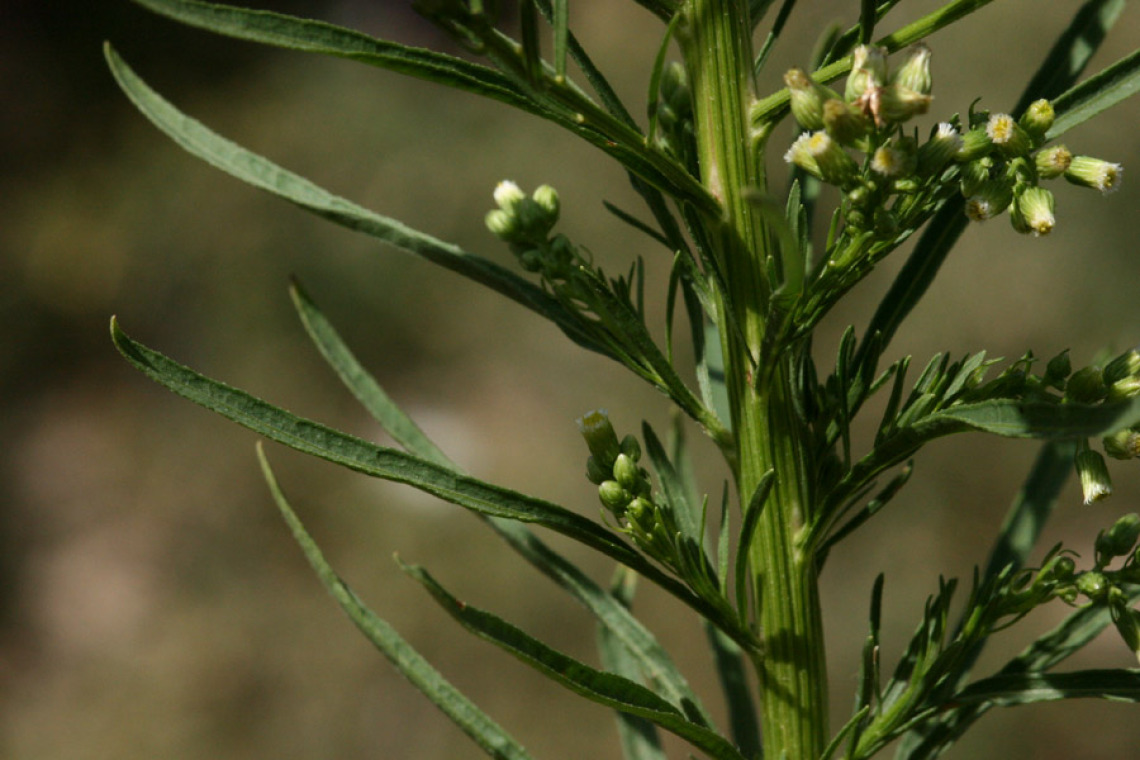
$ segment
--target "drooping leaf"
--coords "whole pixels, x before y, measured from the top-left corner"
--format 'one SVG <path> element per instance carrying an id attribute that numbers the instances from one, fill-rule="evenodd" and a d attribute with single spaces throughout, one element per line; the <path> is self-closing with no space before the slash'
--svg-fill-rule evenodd
<path id="1" fill-rule="evenodd" d="M 119 84 L 143 114 L 188 152 L 241 180 L 285 199 L 305 209 L 348 228 L 367 234 L 406 252 L 420 257 L 467 277 L 500 293 L 554 322 L 579 345 L 608 355 L 605 349 L 584 333 L 575 316 L 554 298 L 518 275 L 490 261 L 368 210 L 329 192 L 311 182 L 224 138 L 182 113 L 152 90 L 108 47 L 106 51 L 108 62 Z"/>
<path id="2" fill-rule="evenodd" d="M 733 741 L 746 758 L 760 757 L 761 750 L 760 729 L 748 680 L 746 661 L 742 650 L 730 639 L 706 621 L 704 627 L 713 654 L 718 680 L 724 693 Z"/>
<path id="3" fill-rule="evenodd" d="M 1061 673 L 1003 673 L 976 682 L 954 695 L 954 703 L 959 704 L 986 703 L 998 706 L 1010 706 L 1040 702 L 1079 698 L 1096 698 L 1132 702 L 1140 701 L 1140 669 L 1114 669 L 1110 670 L 1089 670 Z"/>
<path id="4" fill-rule="evenodd" d="M 448 681 L 385 621 L 372 612 L 334 571 L 287 501 L 259 444 L 258 455 L 263 473 L 275 502 L 291 531 L 321 582 L 360 631 L 393 665 L 486 753 L 497 760 L 530 760 L 530 756 L 522 746 Z"/>
<path id="5" fill-rule="evenodd" d="M 467 629 L 502 649 L 561 685 L 592 701 L 646 719 L 684 739 L 715 758 L 727 760 L 745 760 L 730 742 L 706 727 L 690 721 L 675 707 L 641 685 L 615 674 L 597 670 L 541 642 L 514 626 L 488 612 L 454 598 L 425 571 L 420 567 L 404 566 L 405 571 L 424 586 L 443 609 Z"/>

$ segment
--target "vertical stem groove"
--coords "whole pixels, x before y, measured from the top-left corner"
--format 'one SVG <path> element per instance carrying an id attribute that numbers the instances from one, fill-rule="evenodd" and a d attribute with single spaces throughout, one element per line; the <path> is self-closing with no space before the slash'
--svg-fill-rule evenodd
<path id="1" fill-rule="evenodd" d="M 788 359 L 784 356 L 758 388 L 753 383 L 753 363 L 760 353 L 768 301 L 773 285 L 767 281 L 769 241 L 764 221 L 746 198 L 747 188 L 764 189 L 764 177 L 747 117 L 752 98 L 752 48 L 747 0 L 686 0 L 677 32 L 692 90 L 702 182 L 721 204 L 721 218 L 707 220 L 718 248 L 715 254 L 725 275 L 727 293 L 721 294 L 720 309 L 733 308 L 740 337 L 725 329 L 725 316 L 720 317 L 732 418 L 738 449 L 737 485 L 740 499 L 747 502 L 764 472 L 773 469 L 777 476 L 748 559 L 760 596 L 759 618 L 764 649 L 753 657 L 761 691 L 764 751 L 770 760 L 818 760 L 828 736 L 826 668 L 817 581 L 812 558 L 801 554 L 795 539 L 810 508 L 811 491 L 804 462 L 804 438 L 794 411 Z"/>

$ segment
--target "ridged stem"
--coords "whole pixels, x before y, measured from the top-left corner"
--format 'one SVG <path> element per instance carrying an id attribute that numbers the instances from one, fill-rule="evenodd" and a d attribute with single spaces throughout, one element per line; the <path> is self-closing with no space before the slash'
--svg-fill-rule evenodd
<path id="1" fill-rule="evenodd" d="M 772 284 L 768 282 L 769 237 L 762 216 L 748 199 L 748 191 L 765 187 L 757 135 L 749 131 L 749 109 L 753 101 L 751 33 L 747 0 L 687 0 L 677 31 L 692 91 L 702 182 L 721 205 L 722 217 L 708 221 L 727 292 L 721 294 L 720 309 L 732 309 L 734 328 L 722 314 L 720 321 L 733 428 L 737 444 L 737 485 L 742 504 L 747 504 L 763 474 L 772 468 L 776 476 L 748 561 L 759 593 L 759 617 L 763 649 L 752 656 L 760 683 L 764 755 L 775 760 L 818 760 L 828 736 L 826 669 L 817 582 L 812 560 L 800 552 L 796 539 L 810 508 L 803 435 L 794 411 L 788 359 L 781 357 L 779 366 L 757 370 Z"/>

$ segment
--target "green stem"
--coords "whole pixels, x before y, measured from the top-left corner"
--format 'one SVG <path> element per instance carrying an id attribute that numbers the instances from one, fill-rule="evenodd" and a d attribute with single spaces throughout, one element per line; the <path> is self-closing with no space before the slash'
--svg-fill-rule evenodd
<path id="1" fill-rule="evenodd" d="M 763 170 L 757 152 L 763 145 L 749 129 L 748 111 L 753 101 L 752 54 L 747 0 L 687 0 L 677 31 L 692 88 L 702 182 L 721 205 L 721 217 L 707 220 L 728 292 L 720 294 L 720 309 L 732 308 L 739 331 L 725 330 L 725 317 L 720 319 L 733 426 L 737 447 L 737 485 L 742 504 L 748 501 L 761 478 L 771 468 L 776 477 L 748 560 L 760 595 L 759 617 L 763 647 L 752 653 L 762 695 L 763 742 L 766 757 L 793 760 L 816 760 L 824 749 L 828 732 L 826 673 L 817 581 L 812 558 L 801 552 L 797 540 L 810 510 L 804 436 L 795 416 L 787 355 L 762 373 L 764 382 L 754 380 L 755 363 L 760 354 L 772 284 L 768 282 L 769 231 L 759 210 L 748 201 L 747 190 L 764 188 Z"/>

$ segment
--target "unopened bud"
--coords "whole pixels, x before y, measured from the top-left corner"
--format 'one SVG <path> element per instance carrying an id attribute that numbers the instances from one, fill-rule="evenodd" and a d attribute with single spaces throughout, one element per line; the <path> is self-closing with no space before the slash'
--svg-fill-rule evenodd
<path id="1" fill-rule="evenodd" d="M 963 145 L 955 157 L 956 161 L 965 162 L 974 161 L 988 155 L 993 150 L 993 142 L 984 128 L 973 128 L 962 135 Z"/>
<path id="2" fill-rule="evenodd" d="M 1106 402 L 1111 403 L 1119 402 L 1134 399 L 1140 396 L 1140 376 L 1127 376 L 1109 385 L 1106 396 Z"/>
<path id="3" fill-rule="evenodd" d="M 485 225 L 490 232 L 502 240 L 510 241 L 516 238 L 519 232 L 519 225 L 514 214 L 499 207 L 488 212 L 485 217 Z"/>
<path id="4" fill-rule="evenodd" d="M 517 204 L 526 198 L 525 194 L 515 182 L 508 180 L 500 181 L 494 190 L 493 197 L 496 203 L 500 208 L 511 212 Z"/>
<path id="5" fill-rule="evenodd" d="M 1113 489 L 1110 476 L 1103 456 L 1098 452 L 1088 449 L 1076 453 L 1075 464 L 1081 484 L 1083 499 L 1086 505 L 1101 501 L 1111 495 Z"/>
<path id="6" fill-rule="evenodd" d="M 917 159 L 919 172 L 928 175 L 934 175 L 940 171 L 955 158 L 963 146 L 963 139 L 954 126 L 947 122 L 941 122 L 937 127 L 931 138 L 918 149 Z"/>
<path id="7" fill-rule="evenodd" d="M 845 94 L 845 100 L 853 101 L 863 96 L 869 89 L 885 86 L 887 79 L 887 54 L 885 48 L 866 45 L 859 45 L 853 50 L 852 68 L 846 83 Z"/>
<path id="8" fill-rule="evenodd" d="M 1118 189 L 1122 180 L 1123 165 L 1085 156 L 1078 156 L 1073 158 L 1071 163 L 1064 176 L 1070 183 L 1099 190 L 1106 195 Z"/>
<path id="9" fill-rule="evenodd" d="M 590 451 L 599 466 L 611 468 L 620 453 L 620 445 L 615 432 L 605 410 L 594 410 L 584 415 L 576 421 L 581 434 L 585 440 Z"/>
<path id="10" fill-rule="evenodd" d="M 1105 383 L 1110 385 L 1128 377 L 1140 375 L 1140 351 L 1132 349 L 1116 357 L 1105 366 L 1103 373 Z"/>
<path id="11" fill-rule="evenodd" d="M 823 107 L 826 100 L 839 98 L 835 92 L 817 83 L 803 69 L 793 68 L 785 73 L 784 80 L 790 95 L 790 110 L 797 123 L 805 130 L 819 130 L 824 128 Z"/>
<path id="12" fill-rule="evenodd" d="M 538 187 L 533 194 L 532 198 L 536 205 L 544 211 L 548 215 L 551 226 L 558 220 L 560 209 L 560 203 L 557 191 L 550 185 L 545 184 Z"/>
<path id="13" fill-rule="evenodd" d="M 1123 640 L 1140 662 L 1140 612 L 1123 604 L 1114 604 L 1110 606 L 1112 620 Z"/>
<path id="14" fill-rule="evenodd" d="M 927 113 L 933 97 L 896 83 L 883 87 L 880 93 L 878 105 L 878 116 L 883 123 L 894 124 L 905 122 L 915 116 Z"/>
<path id="15" fill-rule="evenodd" d="M 1055 118 L 1055 112 L 1051 103 L 1045 99 L 1039 99 L 1031 104 L 1020 118 L 1019 124 L 1030 136 L 1035 143 L 1040 144 L 1044 139 L 1045 135 L 1052 126 Z"/>
<path id="16" fill-rule="evenodd" d="M 891 79 L 892 82 L 922 95 L 929 95 L 932 90 L 932 78 L 930 69 L 931 53 L 930 48 L 923 43 L 919 43 L 908 49 L 907 58 L 895 72 Z"/>
<path id="17" fill-rule="evenodd" d="M 1127 460 L 1140 457 L 1140 432 L 1133 429 L 1123 429 L 1102 438 L 1102 444 L 1106 454 L 1114 459 Z"/>
<path id="18" fill-rule="evenodd" d="M 636 437 L 632 434 L 627 434 L 622 440 L 620 445 L 622 453 L 627 456 L 635 462 L 640 461 L 641 455 L 641 447 Z"/>
<path id="19" fill-rule="evenodd" d="M 1021 193 L 1016 193 L 1011 208 L 1011 221 L 1015 230 L 1024 233 L 1031 233 L 1035 236 L 1042 236 L 1050 233 L 1055 225 L 1055 217 L 1054 212 L 1055 202 L 1053 194 L 1044 188 L 1036 187 L 1027 187 Z"/>
<path id="20" fill-rule="evenodd" d="M 633 498 L 617 481 L 612 480 L 608 480 L 601 483 L 598 491 L 600 500 L 604 506 L 618 516 L 622 516 Z"/>
<path id="21" fill-rule="evenodd" d="M 987 135 L 1000 152 L 1009 157 L 1027 155 L 1032 146 L 1032 142 L 1028 134 L 1009 114 L 997 113 L 990 116 L 985 128 Z"/>
<path id="22" fill-rule="evenodd" d="M 871 127 L 871 122 L 861 110 L 853 105 L 842 100 L 833 98 L 823 102 L 823 126 L 827 133 L 840 144 L 844 146 L 851 146 L 866 135 Z"/>
<path id="23" fill-rule="evenodd" d="M 1077 589 L 1091 600 L 1096 601 L 1103 599 L 1107 596 L 1110 586 L 1108 580 L 1102 573 L 1095 571 L 1088 571 L 1080 575 L 1077 579 L 1076 583 Z"/>
<path id="24" fill-rule="evenodd" d="M 1013 199 L 1013 190 L 1009 183 L 1002 180 L 991 180 L 981 185 L 974 194 L 967 199 L 965 206 L 965 212 L 970 221 L 985 221 L 1000 214 L 1009 207 Z"/>
<path id="25" fill-rule="evenodd" d="M 1119 518 L 1108 531 L 1103 531 L 1098 535 L 1095 545 L 1098 565 L 1102 566 L 1108 564 L 1112 559 L 1130 554 L 1140 537 L 1140 516 L 1135 513 L 1130 513 Z"/>
<path id="26" fill-rule="evenodd" d="M 612 473 L 605 470 L 592 455 L 587 460 L 587 479 L 596 485 L 600 485 L 607 480 L 612 477 Z"/>
<path id="27" fill-rule="evenodd" d="M 1105 398 L 1107 391 L 1101 370 L 1095 366 L 1088 366 L 1072 374 L 1066 385 L 1065 392 L 1065 399 L 1070 402 L 1082 404 L 1096 404 Z"/>
<path id="28" fill-rule="evenodd" d="M 641 479 L 638 465 L 629 457 L 624 454 L 618 454 L 613 467 L 613 477 L 627 490 L 633 493 L 637 493 L 640 489 L 640 483 Z"/>
<path id="29" fill-rule="evenodd" d="M 1073 159 L 1072 153 L 1063 145 L 1056 145 L 1038 151 L 1034 156 L 1035 167 L 1040 177 L 1044 179 L 1052 179 L 1060 176 L 1067 171 Z"/>
<path id="30" fill-rule="evenodd" d="M 1062 388 L 1065 380 L 1072 372 L 1071 361 L 1068 350 L 1066 350 L 1050 360 L 1047 365 L 1044 378 L 1046 383 L 1057 388 Z"/>

